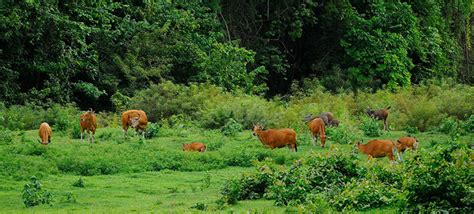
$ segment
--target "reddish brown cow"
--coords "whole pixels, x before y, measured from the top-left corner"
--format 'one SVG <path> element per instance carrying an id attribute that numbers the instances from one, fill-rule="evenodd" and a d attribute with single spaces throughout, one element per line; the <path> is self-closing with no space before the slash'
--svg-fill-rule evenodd
<path id="1" fill-rule="evenodd" d="M 51 143 L 52 130 L 48 123 L 44 122 L 40 124 L 39 131 L 39 136 L 41 140 L 42 141 L 39 141 L 41 144 L 46 145 L 50 143 Z"/>
<path id="2" fill-rule="evenodd" d="M 183 151 L 193 151 L 204 152 L 206 151 L 206 147 L 204 143 L 198 142 L 193 142 L 189 144 L 184 144 L 182 145 L 183 149 Z"/>
<path id="3" fill-rule="evenodd" d="M 94 137 L 97 126 L 96 116 L 94 111 L 91 109 L 81 115 L 80 116 L 80 124 L 81 130 L 80 128 L 81 134 L 81 142 L 83 142 L 83 135 L 85 130 L 86 130 L 89 137 L 89 142 L 93 143 L 94 141 Z"/>
<path id="4" fill-rule="evenodd" d="M 254 125 L 253 130 L 253 135 L 258 137 L 262 144 L 272 149 L 277 148 L 281 148 L 287 146 L 291 150 L 289 151 L 293 150 L 297 153 L 297 147 L 296 132 L 292 129 L 272 129 L 266 130 L 264 131 L 262 126 L 260 125 Z"/>
<path id="5" fill-rule="evenodd" d="M 391 107 L 389 106 L 383 109 L 373 110 L 372 110 L 369 108 L 367 108 L 366 112 L 369 116 L 374 118 L 375 119 L 379 120 L 383 120 L 384 126 L 384 130 L 388 130 L 388 125 L 387 120 L 389 113 L 389 111 L 388 111 Z"/>
<path id="6" fill-rule="evenodd" d="M 146 113 L 144 111 L 140 110 L 129 110 L 124 112 L 123 112 L 121 117 L 123 130 L 124 130 L 124 135 L 126 136 L 128 132 L 128 127 L 130 126 L 135 129 L 136 129 L 136 133 L 141 132 L 144 139 L 145 137 L 145 130 L 148 122 Z"/>
<path id="7" fill-rule="evenodd" d="M 397 144 L 398 152 L 403 152 L 407 149 L 409 148 L 410 149 L 416 150 L 419 144 L 419 141 L 414 137 L 402 137 L 398 139 L 396 143 Z"/>
<path id="8" fill-rule="evenodd" d="M 311 132 L 312 140 L 314 146 L 316 146 L 317 139 L 318 135 L 321 140 L 321 146 L 324 147 L 325 147 L 325 141 L 326 137 L 325 132 L 325 124 L 322 118 L 315 118 L 309 122 L 308 125 L 309 128 Z"/>
<path id="9" fill-rule="evenodd" d="M 369 160 L 375 157 L 376 158 L 388 156 L 388 158 L 392 161 L 394 161 L 394 155 L 398 155 L 397 150 L 397 146 L 390 140 L 379 140 L 375 139 L 370 141 L 366 144 L 365 145 L 360 143 L 359 141 L 355 144 L 361 152 L 367 155 Z M 399 156 L 398 159 L 400 160 Z"/>

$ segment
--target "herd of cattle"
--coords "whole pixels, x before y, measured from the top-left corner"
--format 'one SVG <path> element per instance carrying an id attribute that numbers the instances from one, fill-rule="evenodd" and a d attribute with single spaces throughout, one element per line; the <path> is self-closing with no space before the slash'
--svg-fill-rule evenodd
<path id="1" fill-rule="evenodd" d="M 402 137 L 395 142 L 388 140 L 381 140 L 377 139 L 369 141 L 366 145 L 358 141 L 354 145 L 361 152 L 367 155 L 369 159 L 387 156 L 391 161 L 395 161 L 395 154 L 400 161 L 401 159 L 401 153 L 408 149 L 416 149 L 419 143 L 417 139 L 413 137 Z M 281 129 L 272 129 L 264 130 L 263 126 L 259 124 L 253 124 L 253 135 L 257 136 L 263 145 L 272 149 L 288 146 L 289 149 L 297 152 L 297 136 L 295 131 L 289 128 Z M 324 112 L 316 116 L 310 114 L 304 117 L 302 121 L 306 122 L 311 133 L 313 144 L 315 147 L 319 136 L 321 142 L 321 146 L 325 147 L 326 136 L 325 131 L 325 126 L 338 126 L 340 122 L 334 116 L 331 112 Z M 146 113 L 141 110 L 129 110 L 122 113 L 121 118 L 122 126 L 125 137 L 128 133 L 129 127 L 136 130 L 136 133 L 141 133 L 145 139 L 145 131 L 148 121 Z M 80 122 L 81 142 L 83 142 L 83 133 L 87 131 L 89 141 L 93 144 L 95 132 L 97 128 L 97 121 L 95 113 L 92 109 L 80 115 Z M 384 125 L 384 130 L 388 129 L 387 119 L 389 112 L 390 106 L 383 109 L 375 110 L 367 109 L 366 113 L 370 116 L 378 120 L 382 120 Z M 39 128 L 40 143 L 44 145 L 51 143 L 52 129 L 46 122 L 42 122 Z M 200 142 L 195 142 L 188 144 L 182 144 L 183 151 L 194 151 L 205 152 L 206 148 L 205 144 Z"/>

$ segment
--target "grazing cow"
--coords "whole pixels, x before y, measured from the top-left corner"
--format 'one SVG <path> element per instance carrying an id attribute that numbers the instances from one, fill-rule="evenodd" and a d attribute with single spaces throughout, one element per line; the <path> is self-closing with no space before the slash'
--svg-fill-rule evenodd
<path id="1" fill-rule="evenodd" d="M 419 144 L 419 141 L 414 137 L 402 137 L 398 139 L 396 143 L 398 150 L 399 153 L 404 151 L 409 148 L 415 150 L 416 150 Z"/>
<path id="2" fill-rule="evenodd" d="M 296 132 L 292 129 L 272 129 L 266 130 L 264 131 L 262 126 L 257 124 L 253 126 L 253 135 L 258 137 L 262 144 L 272 149 L 277 148 L 281 148 L 287 146 L 291 150 L 289 151 L 293 150 L 297 153 L 297 147 Z"/>
<path id="3" fill-rule="evenodd" d="M 388 111 L 391 107 L 389 106 L 383 109 L 373 110 L 372 110 L 369 108 L 367 108 L 366 112 L 369 116 L 374 118 L 375 119 L 379 120 L 383 120 L 384 124 L 384 130 L 388 130 L 388 125 L 387 120 L 389 113 L 389 111 Z"/>
<path id="4" fill-rule="evenodd" d="M 315 118 L 321 118 L 326 126 L 333 126 L 337 127 L 339 124 L 340 123 L 339 120 L 335 119 L 332 113 L 330 112 L 323 112 L 318 116 L 314 116 L 311 114 L 306 115 L 303 120 L 305 122 L 309 122 L 313 120 Z"/>
<path id="5" fill-rule="evenodd" d="M 52 130 L 48 123 L 45 122 L 41 123 L 41 124 L 39 128 L 39 136 L 41 140 L 41 141 L 38 140 L 41 144 L 46 145 L 50 143 L 51 143 Z"/>
<path id="6" fill-rule="evenodd" d="M 124 130 L 124 135 L 126 136 L 128 132 L 128 127 L 130 126 L 134 129 L 136 129 L 136 133 L 141 132 L 144 139 L 145 137 L 145 130 L 148 122 L 146 113 L 144 111 L 140 110 L 130 110 L 123 112 L 121 117 L 123 130 Z"/>
<path id="7" fill-rule="evenodd" d="M 189 144 L 184 144 L 182 145 L 183 151 L 193 151 L 204 152 L 206 151 L 206 147 L 204 143 L 198 142 L 193 142 Z"/>
<path id="8" fill-rule="evenodd" d="M 87 130 L 87 133 L 89 137 L 89 142 L 93 143 L 94 141 L 94 137 L 97 126 L 96 116 L 94 111 L 91 109 L 81 115 L 80 116 L 80 124 L 81 138 L 81 142 L 83 142 L 83 135 L 85 130 Z"/>
<path id="9" fill-rule="evenodd" d="M 325 141 L 326 137 L 325 132 L 325 124 L 322 118 L 316 117 L 308 123 L 308 126 L 311 132 L 312 140 L 314 146 L 316 146 L 317 139 L 318 135 L 321 140 L 321 145 L 324 149 L 325 145 Z"/>
<path id="10" fill-rule="evenodd" d="M 399 155 L 398 157 L 397 146 L 390 140 L 379 140 L 375 139 L 370 141 L 366 144 L 361 144 L 358 140 L 355 145 L 356 145 L 359 150 L 363 153 L 367 155 L 369 160 L 375 157 L 376 158 L 388 156 L 388 158 L 392 161 L 394 161 L 394 155 L 397 155 L 399 161 L 400 159 Z"/>

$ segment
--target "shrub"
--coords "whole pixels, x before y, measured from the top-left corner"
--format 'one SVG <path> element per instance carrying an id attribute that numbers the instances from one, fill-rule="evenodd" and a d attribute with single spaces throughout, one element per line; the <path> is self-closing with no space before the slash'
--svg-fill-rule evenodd
<path id="1" fill-rule="evenodd" d="M 53 194 L 47 190 L 43 190 L 42 187 L 41 183 L 39 182 L 35 176 L 32 176 L 29 183 L 25 184 L 24 189 L 23 187 L 22 195 L 23 203 L 24 203 L 26 207 L 31 207 L 36 206 L 42 204 L 47 204 L 52 205 L 53 199 Z"/>
<path id="2" fill-rule="evenodd" d="M 405 174 L 403 181 L 403 192 L 405 199 L 400 209 L 407 210 L 414 212 L 434 212 L 442 210 L 450 212 L 464 212 L 469 213 L 472 209 L 472 174 L 472 150 L 465 144 L 457 142 L 450 142 L 446 144 L 437 144 L 433 151 L 429 151 L 421 150 L 410 158 L 407 158 L 403 166 L 403 170 Z"/>
<path id="3" fill-rule="evenodd" d="M 72 186 L 77 187 L 85 188 L 83 187 L 85 187 L 85 183 L 83 179 L 82 178 L 81 176 L 79 179 L 72 184 Z"/>
<path id="4" fill-rule="evenodd" d="M 193 209 L 201 210 L 202 211 L 206 211 L 208 206 L 206 204 L 202 203 L 199 203 L 199 202 L 190 207 Z"/>
<path id="5" fill-rule="evenodd" d="M 5 128 L 1 128 L 0 126 L 0 144 L 11 144 L 13 141 L 14 133 L 9 130 Z"/>
<path id="6" fill-rule="evenodd" d="M 377 137 L 381 135 L 382 134 L 382 130 L 378 121 L 373 118 L 369 117 L 364 117 L 361 124 L 360 123 L 360 128 L 364 133 L 366 136 L 373 137 Z"/>
<path id="7" fill-rule="evenodd" d="M 221 192 L 221 198 L 219 199 L 222 203 L 231 204 L 235 204 L 238 200 L 255 199 L 259 199 L 263 197 L 273 180 L 273 170 L 268 167 L 264 165 L 265 166 L 261 166 L 259 170 L 253 174 L 248 175 L 244 175 L 239 179 L 233 179 L 225 183 L 225 184 Z"/>
<path id="8" fill-rule="evenodd" d="M 342 124 L 337 127 L 333 127 L 329 128 L 326 129 L 326 134 L 333 142 L 343 144 L 350 144 L 355 140 L 354 135 L 350 135 L 355 131 L 350 131 L 348 127 L 345 125 Z"/>
<path id="9" fill-rule="evenodd" d="M 227 122 L 221 129 L 222 134 L 223 134 L 227 136 L 235 136 L 240 132 L 242 131 L 242 125 L 233 119 L 231 117 Z"/>
<path id="10" fill-rule="evenodd" d="M 474 115 L 469 116 L 466 120 L 462 122 L 462 127 L 464 132 L 468 134 L 474 132 Z"/>
<path id="11" fill-rule="evenodd" d="M 395 202 L 396 198 L 397 190 L 383 184 L 376 180 L 369 180 L 365 179 L 361 181 L 354 180 L 346 184 L 343 191 L 332 198 L 330 202 L 338 211 L 349 210 L 365 210 L 373 208 L 377 208 L 389 205 Z"/>
<path id="12" fill-rule="evenodd" d="M 158 136 L 160 127 L 159 128 L 159 124 L 155 123 L 148 123 L 147 126 L 145 134 L 146 138 L 150 139 L 151 138 Z"/>
<path id="13" fill-rule="evenodd" d="M 449 135 L 452 137 L 455 137 L 461 134 L 462 130 L 461 129 L 461 124 L 456 119 L 448 117 L 442 120 L 438 129 L 439 132 Z"/>

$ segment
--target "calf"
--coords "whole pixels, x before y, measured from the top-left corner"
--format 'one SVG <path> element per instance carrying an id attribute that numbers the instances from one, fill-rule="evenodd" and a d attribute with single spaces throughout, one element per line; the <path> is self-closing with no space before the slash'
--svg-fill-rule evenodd
<path id="1" fill-rule="evenodd" d="M 258 137 L 262 144 L 272 149 L 277 148 L 281 148 L 287 146 L 291 150 L 289 151 L 293 150 L 297 153 L 297 147 L 296 132 L 292 129 L 271 129 L 264 131 L 262 126 L 260 125 L 254 125 L 253 130 L 253 135 Z"/>
<path id="2" fill-rule="evenodd" d="M 325 132 L 325 124 L 323 120 L 323 119 L 317 117 L 310 121 L 308 124 L 309 130 L 310 128 L 313 144 L 315 147 L 316 145 L 318 134 L 321 141 L 321 145 L 324 149 L 325 145 L 325 141 L 326 137 Z"/>
<path id="3" fill-rule="evenodd" d="M 404 151 L 409 148 L 409 149 L 416 150 L 419 144 L 419 141 L 414 137 L 402 137 L 398 139 L 396 143 L 398 150 L 399 153 Z"/>
<path id="4" fill-rule="evenodd" d="M 41 140 L 42 141 L 39 141 L 41 144 L 46 145 L 50 143 L 51 143 L 52 130 L 48 123 L 44 122 L 40 124 L 39 131 L 39 136 Z"/>
<path id="5" fill-rule="evenodd" d="M 145 137 L 145 130 L 148 122 L 146 113 L 144 111 L 140 110 L 129 110 L 124 112 L 123 112 L 121 117 L 123 130 L 124 130 L 124 135 L 126 136 L 128 132 L 128 127 L 130 126 L 135 129 L 137 133 L 141 132 L 144 139 Z"/>
<path id="6" fill-rule="evenodd" d="M 204 152 L 206 151 L 206 147 L 204 143 L 198 142 L 193 142 L 189 144 L 185 144 L 181 145 L 183 146 L 183 151 L 193 151 Z"/>
<path id="7" fill-rule="evenodd" d="M 81 134 L 81 142 L 83 142 L 83 135 L 85 130 L 87 130 L 87 133 L 89 137 L 89 142 L 93 143 L 94 141 L 94 137 L 97 126 L 96 116 L 94 111 L 91 109 L 81 115 L 80 116 L 80 124 L 81 130 L 80 128 Z"/>
<path id="8" fill-rule="evenodd" d="M 373 110 L 372 110 L 369 108 L 367 108 L 366 112 L 369 116 L 374 118 L 375 119 L 379 120 L 383 120 L 384 124 L 384 130 L 388 130 L 388 125 L 387 120 L 389 113 L 389 111 L 388 111 L 391 107 L 389 106 L 383 109 Z"/>
<path id="9" fill-rule="evenodd" d="M 399 155 L 398 157 L 397 146 L 390 140 L 379 140 L 375 139 L 370 141 L 366 144 L 362 144 L 358 141 L 355 145 L 357 146 L 358 150 L 367 155 L 368 155 L 368 159 L 383 157 L 388 156 L 388 158 L 392 161 L 394 161 L 394 155 L 397 155 L 399 161 L 400 159 Z"/>

